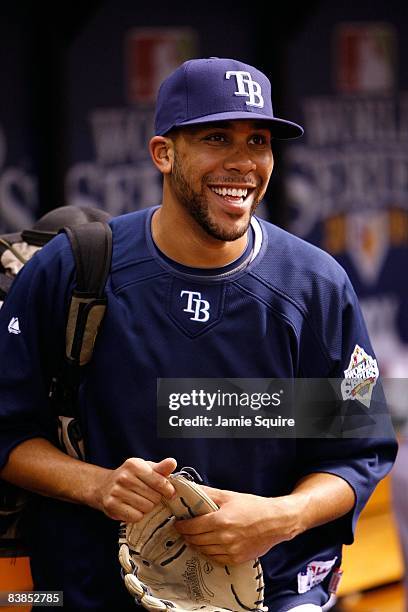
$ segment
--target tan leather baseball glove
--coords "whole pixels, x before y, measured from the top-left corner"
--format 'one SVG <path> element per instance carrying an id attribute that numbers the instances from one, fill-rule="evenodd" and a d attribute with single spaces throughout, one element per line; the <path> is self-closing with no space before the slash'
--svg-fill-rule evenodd
<path id="1" fill-rule="evenodd" d="M 189 473 L 182 471 L 169 476 L 177 494 L 170 500 L 165 499 L 138 523 L 121 523 L 119 542 L 119 558 L 126 587 L 137 603 L 152 611 L 164 611 L 175 612 L 201 610 L 205 612 L 251 611 L 264 612 L 268 609 L 263 606 L 264 583 L 261 565 L 258 559 L 235 566 L 218 565 L 192 548 L 174 528 L 175 521 L 205 514 L 216 511 L 218 507 L 208 496 L 200 486 L 193 481 Z"/>

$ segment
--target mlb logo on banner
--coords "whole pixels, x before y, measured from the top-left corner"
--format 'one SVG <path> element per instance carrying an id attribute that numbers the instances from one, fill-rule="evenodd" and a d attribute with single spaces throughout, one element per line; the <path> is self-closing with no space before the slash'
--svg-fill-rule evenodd
<path id="1" fill-rule="evenodd" d="M 335 40 L 336 60 L 336 71 L 335 75 L 337 90 L 344 93 L 389 93 L 396 85 L 396 34 L 392 25 L 388 23 L 374 23 L 353 24 L 349 23 L 341 24 L 337 27 Z"/>
<path id="2" fill-rule="evenodd" d="M 191 29 L 187 28 L 175 29 L 145 28 L 141 29 L 133 29 L 127 34 L 125 44 L 127 101 L 130 103 L 151 104 L 155 102 L 158 89 L 163 80 L 182 63 L 196 55 L 196 33 Z"/>

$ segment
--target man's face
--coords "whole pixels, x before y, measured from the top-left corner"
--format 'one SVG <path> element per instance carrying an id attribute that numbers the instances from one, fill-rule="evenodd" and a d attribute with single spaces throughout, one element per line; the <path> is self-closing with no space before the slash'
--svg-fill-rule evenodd
<path id="1" fill-rule="evenodd" d="M 169 179 L 173 197 L 189 214 L 207 235 L 222 241 L 233 241 L 244 235 L 248 228 L 251 217 L 265 193 L 273 167 L 273 156 L 271 146 L 271 136 L 269 130 L 259 122 L 238 120 L 183 128 L 178 131 L 174 138 L 174 163 Z"/>

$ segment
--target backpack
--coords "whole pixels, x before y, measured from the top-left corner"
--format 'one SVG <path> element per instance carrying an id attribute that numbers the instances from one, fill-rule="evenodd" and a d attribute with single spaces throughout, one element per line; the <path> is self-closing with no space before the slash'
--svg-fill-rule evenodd
<path id="1" fill-rule="evenodd" d="M 105 284 L 110 270 L 112 247 L 112 235 L 110 227 L 104 220 L 61 228 L 68 238 L 73 252 L 76 269 L 76 284 L 70 299 L 66 329 L 66 338 L 65 357 L 52 380 L 49 394 L 54 408 L 59 442 L 61 449 L 68 454 L 79 459 L 84 459 L 83 440 L 78 416 L 77 399 L 83 368 L 91 359 L 96 336 L 106 310 Z M 0 557 L 10 557 L 25 556 L 29 554 L 22 533 L 22 524 L 28 499 L 32 494 L 0 479 Z M 21 249 L 16 248 L 23 233 L 0 237 L 0 255 L 8 249 L 18 262 Z M 14 278 L 0 269 L 0 300 L 4 301 Z M 33 255 L 37 249 L 27 251 L 24 246 L 24 260 L 29 252 Z M 46 242 L 58 232 L 54 231 L 45 241 Z"/>
<path id="2" fill-rule="evenodd" d="M 112 216 L 105 211 L 94 207 L 69 205 L 55 208 L 38 219 L 31 228 L 15 233 L 0 235 L 0 309 L 8 293 L 16 275 L 28 260 L 63 228 L 67 226 L 75 226 L 97 221 L 108 223 Z"/>

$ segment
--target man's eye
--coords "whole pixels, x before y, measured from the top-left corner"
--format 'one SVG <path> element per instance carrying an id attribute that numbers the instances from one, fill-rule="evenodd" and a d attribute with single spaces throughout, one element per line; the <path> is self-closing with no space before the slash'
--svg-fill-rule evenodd
<path id="1" fill-rule="evenodd" d="M 268 140 L 266 136 L 259 134 L 257 134 L 252 136 L 249 142 L 252 144 L 258 145 L 263 145 L 267 144 Z"/>
<path id="2" fill-rule="evenodd" d="M 211 142 L 224 142 L 226 141 L 226 137 L 225 134 L 216 133 L 214 134 L 210 134 L 205 137 L 205 140 Z"/>

